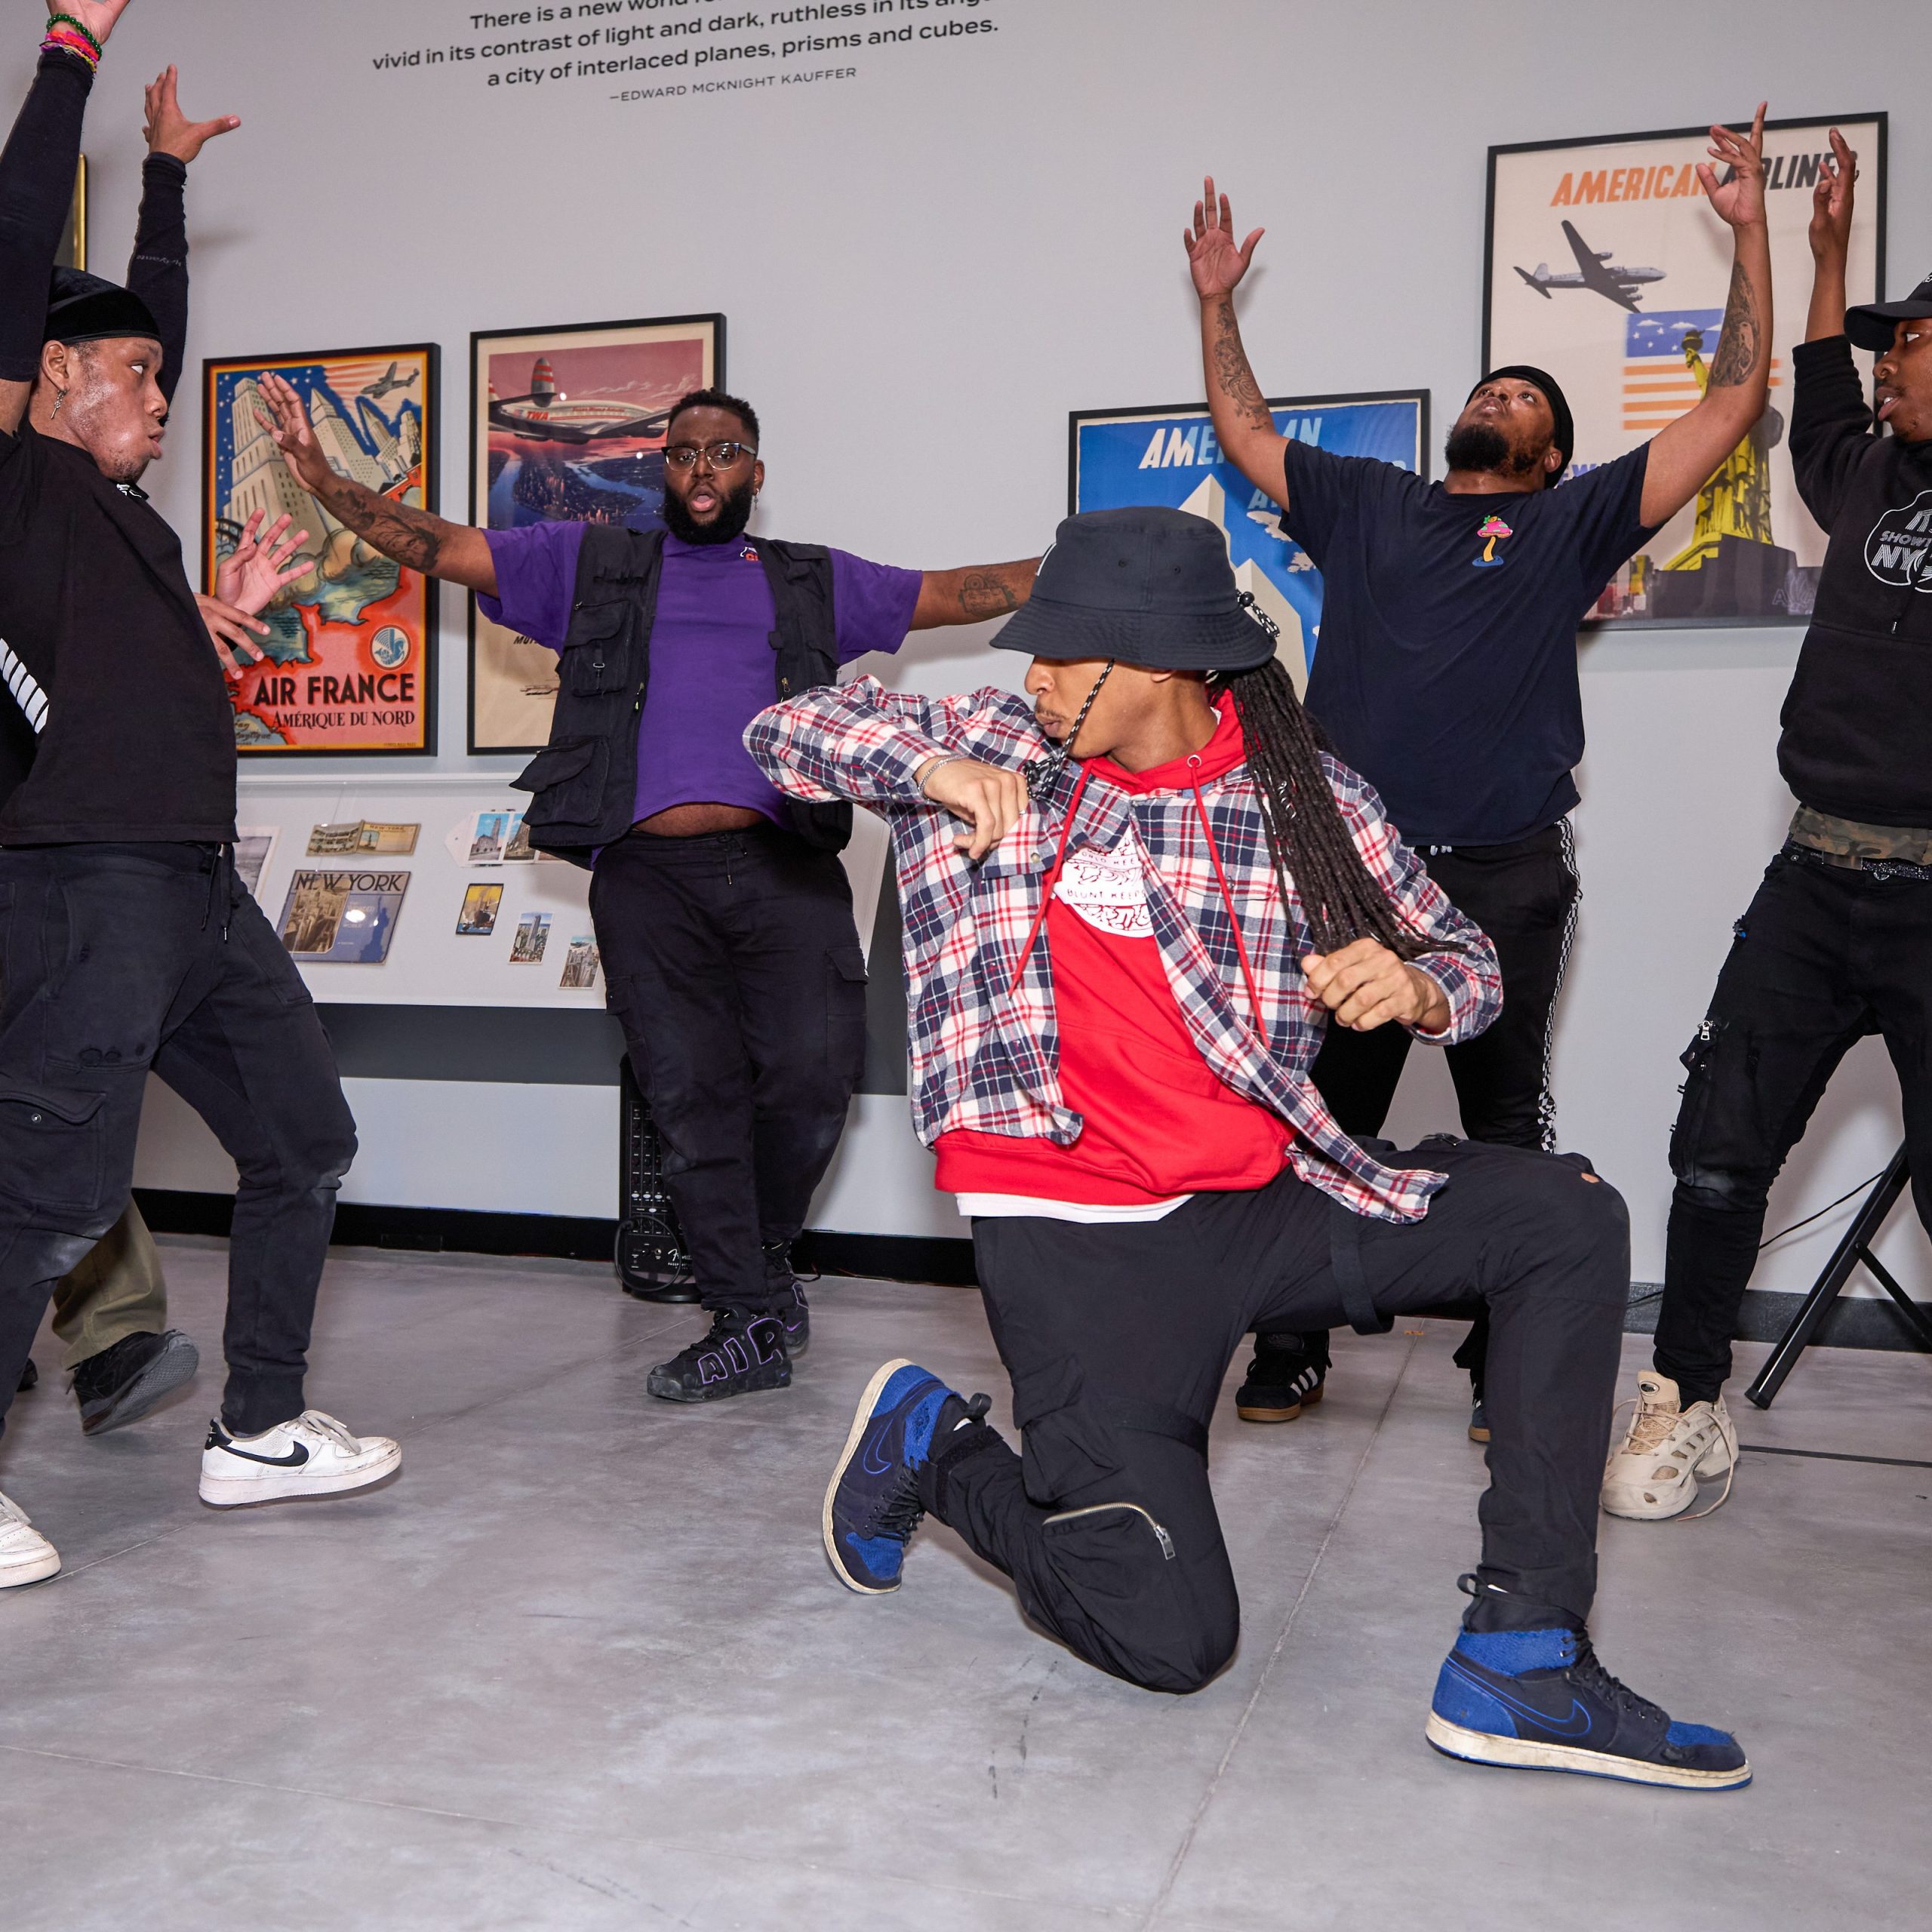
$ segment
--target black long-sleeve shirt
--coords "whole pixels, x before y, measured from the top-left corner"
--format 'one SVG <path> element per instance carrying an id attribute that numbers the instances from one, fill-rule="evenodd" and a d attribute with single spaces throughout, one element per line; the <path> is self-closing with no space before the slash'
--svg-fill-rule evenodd
<path id="1" fill-rule="evenodd" d="M 232 706 L 186 576 L 179 538 L 135 485 L 115 483 L 77 445 L 38 434 L 24 420 L 13 435 L 0 434 L 0 843 L 217 841 L 233 838 L 235 761 Z M 73 56 L 47 54 L 0 159 L 0 379 L 31 382 L 37 371 L 51 277 L 72 190 L 92 71 Z M 180 373 L 187 319 L 186 239 L 180 162 L 152 156 L 143 171 L 144 196 L 130 278 L 164 334 L 162 384 L 171 394 Z"/>
<path id="2" fill-rule="evenodd" d="M 1795 389 L 1790 445 L 1798 491 L 1829 539 L 1813 617 L 1781 715 L 1780 770 L 1801 803 L 1835 816 L 1873 825 L 1932 829 L 1932 441 L 1909 442 L 1875 432 L 1870 406 L 1844 337 L 1800 344 L 1793 352 Z"/>

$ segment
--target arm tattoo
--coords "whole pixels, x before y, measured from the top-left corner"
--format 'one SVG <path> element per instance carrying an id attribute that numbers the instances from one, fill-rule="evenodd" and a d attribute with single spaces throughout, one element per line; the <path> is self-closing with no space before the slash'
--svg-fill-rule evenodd
<path id="1" fill-rule="evenodd" d="M 1710 366 L 1709 386 L 1714 389 L 1741 386 L 1756 368 L 1761 350 L 1762 331 L 1753 288 L 1741 264 L 1734 263 L 1721 339 Z"/>
<path id="2" fill-rule="evenodd" d="M 1215 334 L 1213 349 L 1214 371 L 1217 387 L 1249 426 L 1262 431 L 1272 431 L 1275 426 L 1251 370 L 1241 340 L 1231 297 L 1223 296 L 1216 304 L 1214 313 Z"/>
<path id="3" fill-rule="evenodd" d="M 1008 583 L 997 573 L 989 571 L 968 571 L 961 582 L 958 593 L 958 608 L 968 620 L 979 620 L 1007 614 L 1018 608 L 1020 601 Z"/>
<path id="4" fill-rule="evenodd" d="M 311 492 L 343 524 L 361 535 L 374 548 L 407 567 L 426 574 L 434 573 L 440 555 L 445 526 L 441 518 L 382 496 L 331 471 L 326 487 Z"/>

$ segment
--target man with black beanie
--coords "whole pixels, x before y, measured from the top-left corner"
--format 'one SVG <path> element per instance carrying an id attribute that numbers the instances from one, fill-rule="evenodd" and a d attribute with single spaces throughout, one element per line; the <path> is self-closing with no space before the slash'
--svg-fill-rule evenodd
<path id="1" fill-rule="evenodd" d="M 1572 414 L 1555 377 L 1526 365 L 1495 369 L 1475 387 L 1451 430 L 1440 485 L 1383 462 L 1337 457 L 1278 434 L 1242 346 L 1233 300 L 1262 231 L 1236 242 L 1229 202 L 1209 181 L 1184 240 L 1201 307 L 1203 349 L 1214 429 L 1229 459 L 1283 509 L 1281 526 L 1323 573 L 1324 615 L 1306 700 L 1339 756 L 1377 786 L 1395 823 L 1456 905 L 1494 940 L 1503 974 L 1504 1011 L 1483 1036 L 1446 1049 L 1466 1134 L 1472 1140 L 1549 1150 L 1556 1145 L 1549 1072 L 1554 1014 L 1574 930 L 1578 885 L 1568 814 L 1580 799 L 1572 773 L 1584 746 L 1576 629 L 1617 569 L 1688 500 L 1762 414 L 1768 384 L 1772 291 L 1764 205 L 1761 106 L 1749 134 L 1713 126 L 1703 192 L 1734 235 L 1735 260 L 1723 329 L 1703 399 L 1646 444 L 1556 488 L 1574 452 Z M 1400 1029 L 1363 1034 L 1331 1028 L 1312 1076 L 1346 1131 L 1378 1135 L 1392 1105 L 1410 1043 Z M 1262 1334 L 1236 1407 L 1251 1421 L 1290 1420 L 1320 1394 L 1328 1359 L 1325 1336 Z M 1457 1355 L 1475 1385 L 1470 1435 L 1487 1441 L 1481 1321 Z"/>
<path id="2" fill-rule="evenodd" d="M 9 715 L 0 767 L 0 1416 L 11 1398 L 53 1287 L 115 1223 L 128 1204 L 146 1075 L 158 1072 L 202 1114 L 240 1170 L 230 1247 L 226 1395 L 202 1457 L 200 1496 L 214 1506 L 340 1494 L 381 1479 L 400 1463 L 393 1441 L 358 1438 L 303 1401 L 306 1349 L 340 1177 L 355 1154 L 355 1133 L 325 1037 L 298 974 L 234 868 L 235 763 L 232 709 L 176 534 L 152 508 L 138 479 L 162 452 L 168 408 L 164 326 L 141 290 L 54 266 L 78 159 L 85 108 L 103 47 L 128 0 L 73 0 L 49 26 L 35 78 L 0 159 L 0 708 Z M 225 626 L 246 628 L 285 580 L 295 538 L 251 526 L 221 577 Z M 0 1586 L 36 1582 L 59 1570 L 60 1557 L 17 1506 L 0 1497 Z M 185 303 L 185 228 L 153 292 Z"/>

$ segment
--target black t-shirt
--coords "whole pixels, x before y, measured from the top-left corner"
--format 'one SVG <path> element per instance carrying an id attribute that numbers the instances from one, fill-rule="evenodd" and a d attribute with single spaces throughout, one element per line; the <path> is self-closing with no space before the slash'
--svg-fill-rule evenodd
<path id="1" fill-rule="evenodd" d="M 1307 700 L 1342 758 L 1380 791 L 1392 822 L 1411 844 L 1499 844 L 1523 839 L 1553 823 L 1579 801 L 1571 772 L 1585 746 L 1576 652 L 1577 628 L 1615 571 L 1651 534 L 1639 519 L 1647 446 L 1555 488 L 1531 494 L 1456 495 L 1384 461 L 1337 457 L 1291 439 L 1284 460 L 1288 506 L 1281 523 L 1323 574 L 1324 609 Z"/>
<path id="2" fill-rule="evenodd" d="M 83 451 L 23 426 L 0 442 L 0 844 L 227 841 L 235 837 L 235 757 L 232 706 L 183 568 L 179 537 L 145 499 L 109 481 Z"/>

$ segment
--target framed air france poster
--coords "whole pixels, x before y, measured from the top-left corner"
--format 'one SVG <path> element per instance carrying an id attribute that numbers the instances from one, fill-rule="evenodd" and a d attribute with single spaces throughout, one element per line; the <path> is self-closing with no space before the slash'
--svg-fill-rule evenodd
<path id="1" fill-rule="evenodd" d="M 471 336 L 471 522 L 494 531 L 550 521 L 617 523 L 640 531 L 661 527 L 665 432 L 671 408 L 688 392 L 724 382 L 724 317 L 715 313 L 626 321 L 479 332 Z M 553 651 L 489 620 L 471 598 L 469 749 L 473 752 L 538 750 L 547 742 L 557 688 L 558 660 Z"/>
<path id="2" fill-rule="evenodd" d="M 1708 203 L 1696 171 L 1708 158 L 1709 128 L 1699 128 L 1491 148 L 1485 255 L 1484 368 L 1521 363 L 1546 368 L 1563 386 L 1577 425 L 1573 476 L 1633 451 L 1700 400 L 1718 340 L 1732 272 L 1732 233 Z M 1808 621 L 1826 540 L 1798 495 L 1788 448 L 1792 392 L 1788 345 L 1801 340 L 1813 267 L 1807 236 L 1814 191 L 1835 125 L 1857 155 L 1858 179 L 1847 272 L 1850 302 L 1878 300 L 1883 286 L 1887 125 L 1884 114 L 1766 122 L 1762 140 L 1775 309 L 1768 407 L 1697 496 L 1620 570 L 1595 607 L 1599 621 L 1697 625 Z"/>
<path id="3" fill-rule="evenodd" d="M 1204 405 L 1073 412 L 1069 426 L 1069 514 L 1146 504 L 1176 507 L 1199 515 L 1223 531 L 1240 586 L 1278 626 L 1278 652 L 1299 691 L 1303 689 L 1318 645 L 1322 599 L 1321 576 L 1304 551 L 1280 529 L 1278 506 L 1252 486 L 1220 450 Z M 1429 392 L 1413 391 L 1271 398 L 1268 402 L 1278 433 L 1340 455 L 1377 458 L 1425 477 L 1429 429 Z"/>

